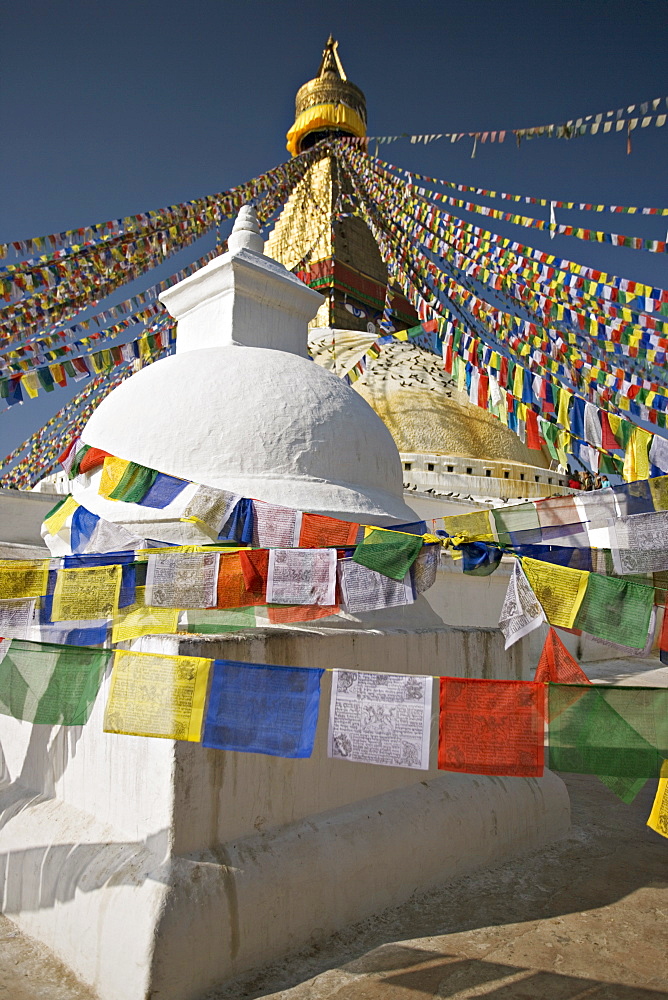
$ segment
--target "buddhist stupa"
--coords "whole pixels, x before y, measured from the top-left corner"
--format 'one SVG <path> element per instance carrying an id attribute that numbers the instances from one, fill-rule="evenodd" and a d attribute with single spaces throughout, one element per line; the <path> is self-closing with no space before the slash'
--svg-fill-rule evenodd
<path id="1" fill-rule="evenodd" d="M 392 433 L 406 471 L 414 454 L 431 458 L 453 457 L 452 469 L 459 459 L 483 460 L 491 479 L 543 481 L 550 461 L 543 452 L 529 449 L 513 432 L 485 410 L 475 407 L 444 372 L 437 356 L 409 342 L 387 346 L 376 360 L 365 355 L 380 333 L 378 326 L 388 293 L 392 308 L 392 322 L 396 332 L 418 325 L 418 318 L 410 302 L 388 283 L 388 273 L 373 236 L 361 218 L 342 211 L 350 194 L 332 156 L 325 151 L 295 188 L 266 243 L 264 252 L 295 272 L 307 285 L 326 296 L 310 325 L 309 347 L 313 360 L 340 375 L 365 356 L 366 372 L 353 386 L 375 410 Z M 346 76 L 338 51 L 338 43 L 330 36 L 323 52 L 317 75 L 297 90 L 295 120 L 287 132 L 287 147 L 294 156 L 328 137 L 366 137 L 367 116 L 365 95 Z M 500 490 L 512 496 L 512 486 L 506 483 Z"/>

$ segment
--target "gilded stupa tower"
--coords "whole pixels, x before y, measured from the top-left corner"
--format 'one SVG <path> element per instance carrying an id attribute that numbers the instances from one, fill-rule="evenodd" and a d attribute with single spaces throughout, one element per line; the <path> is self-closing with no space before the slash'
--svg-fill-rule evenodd
<path id="1" fill-rule="evenodd" d="M 387 270 L 371 233 L 363 221 L 351 215 L 347 198 L 348 186 L 335 160 L 326 152 L 314 165 L 294 190 L 265 245 L 265 253 L 296 272 L 305 283 L 321 292 L 327 298 L 310 326 L 374 332 L 382 315 L 387 289 Z M 330 36 L 325 47 L 316 77 L 299 88 L 295 103 L 295 120 L 287 134 L 287 148 L 294 157 L 323 139 L 347 136 L 365 138 L 367 123 L 365 95 L 357 86 L 348 80 L 338 53 L 338 43 Z M 413 309 L 403 296 L 398 293 L 392 295 L 393 323 L 398 330 L 418 322 Z"/>

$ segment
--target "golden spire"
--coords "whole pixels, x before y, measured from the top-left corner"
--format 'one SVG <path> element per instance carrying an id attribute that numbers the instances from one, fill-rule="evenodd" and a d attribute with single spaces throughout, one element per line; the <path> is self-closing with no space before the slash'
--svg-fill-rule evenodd
<path id="1" fill-rule="evenodd" d="M 303 85 L 297 93 L 295 122 L 287 134 L 287 148 L 294 156 L 328 134 L 344 134 L 362 137 L 366 135 L 366 104 L 363 92 L 348 80 L 338 53 L 338 42 L 330 35 L 324 50 L 316 77 Z"/>

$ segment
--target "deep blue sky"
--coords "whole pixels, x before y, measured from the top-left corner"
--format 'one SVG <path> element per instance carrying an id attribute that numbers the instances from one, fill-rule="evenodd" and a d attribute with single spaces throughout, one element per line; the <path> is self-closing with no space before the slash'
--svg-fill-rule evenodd
<path id="1" fill-rule="evenodd" d="M 366 92 L 370 134 L 508 129 L 559 121 L 668 95 L 668 3 L 649 0 L 516 0 L 420 1 L 341 0 L 301 2 L 289 0 L 114 0 L 113 4 L 78 0 L 27 0 L 3 6 L 0 48 L 2 118 L 0 242 L 39 235 L 159 207 L 225 189 L 286 159 L 284 134 L 293 120 L 295 90 L 315 73 L 328 33 L 334 33 L 348 76 Z M 623 133 L 566 141 L 539 139 L 522 145 L 480 146 L 472 161 L 470 142 L 411 145 L 407 140 L 380 148 L 380 155 L 413 170 L 479 186 L 558 199 L 668 206 L 668 125 L 633 132 L 633 154 L 627 157 Z M 600 246 L 499 226 L 496 230 L 577 260 L 656 284 L 668 285 L 666 257 Z M 35 429 L 69 397 L 70 390 L 57 390 L 0 417 L 0 457 Z M 558 219 L 635 234 L 664 238 L 668 219 L 634 219 L 627 216 L 563 214 Z M 152 275 L 146 285 L 177 269 L 176 261 Z"/>

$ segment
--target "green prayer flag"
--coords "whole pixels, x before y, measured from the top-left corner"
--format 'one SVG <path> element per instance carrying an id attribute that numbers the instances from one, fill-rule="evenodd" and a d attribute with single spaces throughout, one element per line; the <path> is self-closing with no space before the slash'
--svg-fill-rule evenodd
<path id="1" fill-rule="evenodd" d="M 76 451 L 74 460 L 68 474 L 69 478 L 74 478 L 79 475 L 80 464 L 85 455 L 89 451 L 91 446 L 87 445 L 83 445 Z"/>
<path id="2" fill-rule="evenodd" d="M 353 560 L 375 571 L 398 581 L 403 580 L 421 550 L 423 543 L 422 537 L 384 530 L 372 530 L 365 537 L 362 543 L 356 546 Z"/>
<path id="3" fill-rule="evenodd" d="M 53 515 L 68 501 L 70 495 L 68 494 L 59 500 L 53 508 L 52 507 L 43 520 L 45 521 L 49 519 Z"/>
<path id="4" fill-rule="evenodd" d="M 641 688 L 595 685 L 549 684 L 548 699 L 549 766 L 553 769 L 569 772 L 596 774 L 608 783 L 609 778 L 641 778 L 658 777 L 663 760 L 668 756 L 668 688 Z M 632 791 L 633 782 L 619 784 L 620 790 Z"/>
<path id="5" fill-rule="evenodd" d="M 647 641 L 649 627 L 654 601 L 654 591 L 652 587 L 621 579 L 590 573 L 585 593 L 574 622 L 574 628 L 582 630 L 594 636 L 637 649 L 643 649 Z"/>
<path id="6" fill-rule="evenodd" d="M 642 789 L 648 780 L 646 777 L 634 778 L 619 776 L 607 776 L 599 775 L 599 780 L 603 783 L 619 798 L 627 804 L 631 803 Z"/>
<path id="7" fill-rule="evenodd" d="M 124 473 L 116 487 L 110 492 L 109 498 L 120 501 L 140 503 L 154 482 L 158 474 L 156 471 L 134 462 L 129 462 Z"/>
<path id="8" fill-rule="evenodd" d="M 186 629 L 188 633 L 207 634 L 214 634 L 232 632 L 242 628 L 255 627 L 256 621 L 256 607 L 250 606 L 234 609 L 197 609 L 187 611 L 187 622 Z"/>
<path id="9" fill-rule="evenodd" d="M 45 644 L 14 639 L 0 664 L 0 713 L 36 724 L 59 725 L 82 725 L 87 721 L 103 678 L 106 665 L 113 651 L 82 647 Z"/>

